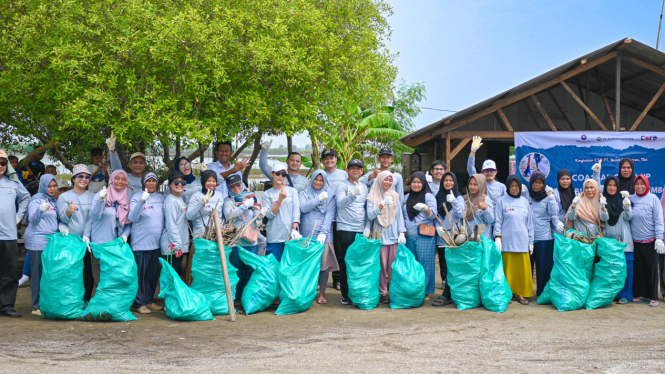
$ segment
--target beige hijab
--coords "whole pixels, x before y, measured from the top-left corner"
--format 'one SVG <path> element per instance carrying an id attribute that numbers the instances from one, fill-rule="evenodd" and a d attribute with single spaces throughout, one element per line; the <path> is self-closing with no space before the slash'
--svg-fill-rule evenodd
<path id="1" fill-rule="evenodd" d="M 583 185 L 583 190 L 590 182 L 595 187 L 596 193 L 592 198 L 588 198 L 584 192 L 582 192 L 580 200 L 576 208 L 576 216 L 587 222 L 599 225 L 600 223 L 599 202 L 601 193 L 598 185 L 596 181 L 592 179 L 587 179 Z M 572 223 L 567 218 L 567 227 L 571 228 L 573 227 Z M 565 217 L 568 218 L 568 211 Z M 572 209 L 572 205 L 569 209 Z"/>
<path id="2" fill-rule="evenodd" d="M 475 174 L 470 177 L 475 179 L 478 185 L 478 192 L 475 194 L 468 193 L 468 194 L 464 196 L 466 215 L 466 220 L 470 222 L 475 219 L 475 215 L 479 209 L 479 203 L 484 202 L 487 195 L 486 178 L 483 174 Z"/>
<path id="3" fill-rule="evenodd" d="M 384 227 L 390 226 L 394 221 L 398 212 L 399 196 L 392 188 L 387 190 L 383 189 L 382 184 L 387 177 L 393 174 L 389 171 L 383 171 L 378 175 L 369 192 L 366 200 L 372 202 L 375 207 L 383 203 L 385 197 L 389 195 L 393 197 L 393 204 L 386 206 L 384 206 L 382 212 L 377 217 L 379 224 Z"/>

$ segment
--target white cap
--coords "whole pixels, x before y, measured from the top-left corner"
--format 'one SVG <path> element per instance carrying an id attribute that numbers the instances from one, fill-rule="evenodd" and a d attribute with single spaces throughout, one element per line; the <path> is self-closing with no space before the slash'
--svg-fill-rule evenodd
<path id="1" fill-rule="evenodd" d="M 272 169 L 272 172 L 285 171 L 287 171 L 287 166 L 281 163 L 278 163 L 274 165 Z"/>
<path id="2" fill-rule="evenodd" d="M 482 166 L 482 169 L 483 171 L 488 169 L 497 170 L 496 165 L 496 163 L 492 160 L 488 160 L 490 159 L 486 160 L 485 160 Z"/>

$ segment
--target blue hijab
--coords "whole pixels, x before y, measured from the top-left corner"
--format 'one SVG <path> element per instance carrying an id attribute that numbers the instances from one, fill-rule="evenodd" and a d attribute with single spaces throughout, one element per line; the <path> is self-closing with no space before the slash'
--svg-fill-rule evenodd
<path id="1" fill-rule="evenodd" d="M 183 172 L 183 174 L 188 185 L 195 181 L 195 176 L 193 175 L 193 171 L 191 167 L 190 165 L 190 174 L 188 175 L 184 175 L 184 172 L 181 170 L 179 165 L 181 160 L 185 159 L 188 163 L 190 161 L 185 157 L 181 157 L 175 161 L 174 169 Z"/>
<path id="2" fill-rule="evenodd" d="M 258 200 L 255 195 L 255 193 L 248 189 L 242 180 L 239 180 L 241 181 L 237 182 L 242 184 L 242 189 L 240 193 L 236 194 L 231 191 L 231 187 L 227 182 L 227 187 L 229 195 L 229 196 L 233 198 L 235 203 L 238 204 L 238 203 L 242 203 L 246 198 L 251 197 L 254 199 L 255 205 L 258 201 Z"/>
<path id="3" fill-rule="evenodd" d="M 325 200 L 318 205 L 317 208 L 321 213 L 325 213 L 329 202 L 333 194 L 329 184 L 327 174 L 322 170 L 316 170 L 313 174 L 304 191 L 309 199 L 314 199 L 318 198 L 320 194 L 325 191 L 329 194 L 328 199 Z M 313 182 L 318 175 L 322 176 L 324 183 L 323 187 L 318 190 L 314 189 Z"/>
<path id="4" fill-rule="evenodd" d="M 38 191 L 35 195 L 32 196 L 28 203 L 29 204 L 34 200 L 47 200 L 54 205 L 56 203 L 55 196 L 49 196 L 47 192 L 49 184 L 53 181 L 57 182 L 55 177 L 51 174 L 43 174 L 40 178 L 39 186 Z M 28 216 L 26 213 L 26 223 L 28 223 Z"/>

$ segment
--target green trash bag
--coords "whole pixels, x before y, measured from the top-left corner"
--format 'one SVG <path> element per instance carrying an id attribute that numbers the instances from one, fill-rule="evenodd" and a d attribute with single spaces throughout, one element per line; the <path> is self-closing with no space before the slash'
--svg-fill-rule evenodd
<path id="1" fill-rule="evenodd" d="M 380 240 L 370 240 L 362 235 L 357 234 L 354 242 L 348 247 L 345 258 L 347 270 L 348 296 L 353 303 L 361 309 L 366 310 L 370 310 L 378 306 L 380 295 L 379 287 L 381 266 L 380 263 L 380 252 L 381 244 Z"/>
<path id="2" fill-rule="evenodd" d="M 83 270 L 83 260 L 87 246 L 78 235 L 72 234 L 67 236 L 57 233 L 46 237 L 48 242 L 41 256 L 42 266 L 42 274 L 40 284 L 39 304 L 43 318 L 70 320 L 76 319 L 81 313 L 84 307 L 84 294 L 85 290 L 82 276 Z"/>
<path id="3" fill-rule="evenodd" d="M 160 290 L 159 297 L 164 298 L 165 302 L 166 316 L 171 319 L 185 321 L 198 321 L 213 320 L 214 318 L 207 300 L 205 296 L 199 292 L 188 287 L 169 263 L 161 257 L 159 260 L 162 267 L 160 278 Z"/>
<path id="4" fill-rule="evenodd" d="M 592 273 L 593 263 L 595 256 L 595 252 L 592 246 L 570 239 L 566 238 L 559 234 L 554 234 L 555 239 L 554 254 L 554 264 L 550 279 L 544 289 L 537 301 L 538 305 L 552 304 L 556 307 L 558 311 L 568 311 L 577 310 L 583 307 L 589 293 L 589 285 L 588 273 Z"/>
<path id="5" fill-rule="evenodd" d="M 303 239 L 289 241 L 285 243 L 284 253 L 280 262 L 279 281 L 280 293 L 279 291 L 280 304 L 276 311 L 276 315 L 285 315 L 297 313 L 305 311 L 310 308 L 316 296 L 321 262 L 321 258 L 324 248 L 324 244 L 319 243 L 311 238 L 301 238 Z"/>
<path id="6" fill-rule="evenodd" d="M 482 239 L 481 245 L 483 253 L 482 257 L 480 273 L 480 295 L 483 306 L 489 310 L 500 313 L 504 312 L 507 308 L 512 298 L 512 292 L 504 274 L 501 250 L 500 252 L 492 240 Z"/>
<path id="7" fill-rule="evenodd" d="M 229 309 L 220 256 L 217 243 L 206 239 L 196 238 L 194 242 L 195 249 L 193 257 L 191 270 L 192 278 L 191 289 L 195 290 L 204 295 L 210 306 L 210 309 L 213 315 L 229 315 Z M 232 265 L 229 259 L 231 252 L 231 247 L 225 247 L 225 253 L 228 272 L 232 295 L 232 300 L 235 300 L 236 287 L 239 280 L 237 273 L 237 269 Z"/>
<path id="8" fill-rule="evenodd" d="M 88 321 L 129 321 L 138 319 L 129 311 L 138 292 L 138 282 L 137 267 L 134 256 L 128 244 L 124 242 L 122 238 L 118 238 L 112 241 L 101 244 L 90 243 L 93 254 L 100 262 L 100 280 L 94 296 L 90 301 L 87 307 L 77 319 Z"/>
<path id="9" fill-rule="evenodd" d="M 395 259 L 391 265 L 392 271 L 389 293 L 390 297 L 390 309 L 404 309 L 422 306 L 425 299 L 426 278 L 424 268 L 416 259 L 412 252 L 405 246 L 399 243 Z"/>
<path id="10" fill-rule="evenodd" d="M 623 288 L 626 278 L 627 270 L 627 266 L 624 253 L 627 244 L 618 242 L 616 239 L 606 238 L 600 238 L 593 241 L 596 248 L 596 255 L 600 257 L 600 261 L 594 265 L 593 278 L 590 283 L 590 290 L 585 304 L 585 308 L 591 310 L 609 305 Z"/>
<path id="11" fill-rule="evenodd" d="M 279 286 L 278 277 L 280 264 L 273 255 L 259 256 L 244 249 L 245 248 L 239 247 L 239 256 L 241 261 L 252 268 L 253 272 L 249 280 L 244 288 L 241 300 L 242 305 L 247 315 L 259 312 L 265 310 L 277 300 L 279 296 Z"/>
<path id="12" fill-rule="evenodd" d="M 451 297 L 459 310 L 463 310 L 475 308 L 481 306 L 480 284 L 480 273 L 482 260 L 483 250 L 481 243 L 469 241 L 461 246 L 454 248 L 445 248 L 445 257 L 448 269 L 447 280 L 450 287 Z"/>

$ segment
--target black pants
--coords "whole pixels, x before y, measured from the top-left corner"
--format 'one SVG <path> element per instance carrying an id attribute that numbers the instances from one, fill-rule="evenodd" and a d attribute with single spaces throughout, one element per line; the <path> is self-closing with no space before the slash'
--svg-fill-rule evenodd
<path id="1" fill-rule="evenodd" d="M 141 251 L 135 251 L 133 252 L 137 266 L 138 278 L 138 291 L 134 303 L 134 307 L 138 307 L 152 304 L 159 275 L 159 258 L 161 253 L 161 249 L 153 249 L 155 250 Z"/>
<path id="2" fill-rule="evenodd" d="M 658 264 L 659 256 L 655 249 L 655 241 L 648 243 L 642 243 L 634 242 L 634 273 L 633 296 L 646 298 L 652 300 L 658 300 L 658 287 L 659 283 L 658 270 Z"/>
<path id="3" fill-rule="evenodd" d="M 18 286 L 18 248 L 16 240 L 0 240 L 0 310 L 14 308 Z"/>
<path id="4" fill-rule="evenodd" d="M 659 260 L 660 288 L 660 292 L 664 299 L 665 299 L 665 275 L 664 271 L 665 263 L 665 255 L 661 254 L 659 256 Z"/>
<path id="5" fill-rule="evenodd" d="M 83 268 L 83 276 L 84 290 L 85 288 L 84 295 L 84 301 L 88 302 L 91 298 L 94 287 L 94 281 L 92 269 L 91 258 L 91 254 L 86 248 L 86 251 L 83 260 L 84 265 Z"/>
<path id="6" fill-rule="evenodd" d="M 346 253 L 348 248 L 355 240 L 356 235 L 360 233 L 355 232 L 341 231 L 337 231 L 337 237 L 339 238 L 340 244 L 339 250 L 335 247 L 335 252 L 337 260 L 340 270 L 339 269 L 340 276 L 339 280 L 341 288 L 341 295 L 344 297 L 348 297 L 348 287 L 347 272 L 345 260 Z"/>
<path id="7" fill-rule="evenodd" d="M 180 277 L 182 279 L 184 279 L 184 269 L 182 269 L 182 264 L 184 256 L 188 256 L 188 252 L 187 254 L 184 254 L 178 258 L 174 255 L 161 255 L 160 257 L 162 258 L 169 263 Z"/>
<path id="8" fill-rule="evenodd" d="M 444 247 L 437 247 L 437 253 L 439 258 L 440 274 L 442 281 L 442 282 L 444 289 L 447 282 L 447 264 L 445 258 L 445 252 L 446 248 Z"/>
<path id="9" fill-rule="evenodd" d="M 44 251 L 38 251 L 28 250 L 30 255 L 31 281 L 31 294 L 32 300 L 33 310 L 40 310 L 39 302 L 40 286 L 41 277 L 42 271 L 42 265 L 41 256 Z"/>
<path id="10" fill-rule="evenodd" d="M 332 222 L 333 228 L 332 227 L 333 235 L 333 244 L 335 252 L 336 253 L 341 250 L 340 249 L 340 245 L 341 245 L 339 240 L 335 221 Z M 338 270 L 332 272 L 332 283 L 334 289 L 335 285 L 340 282 L 340 271 Z"/>

